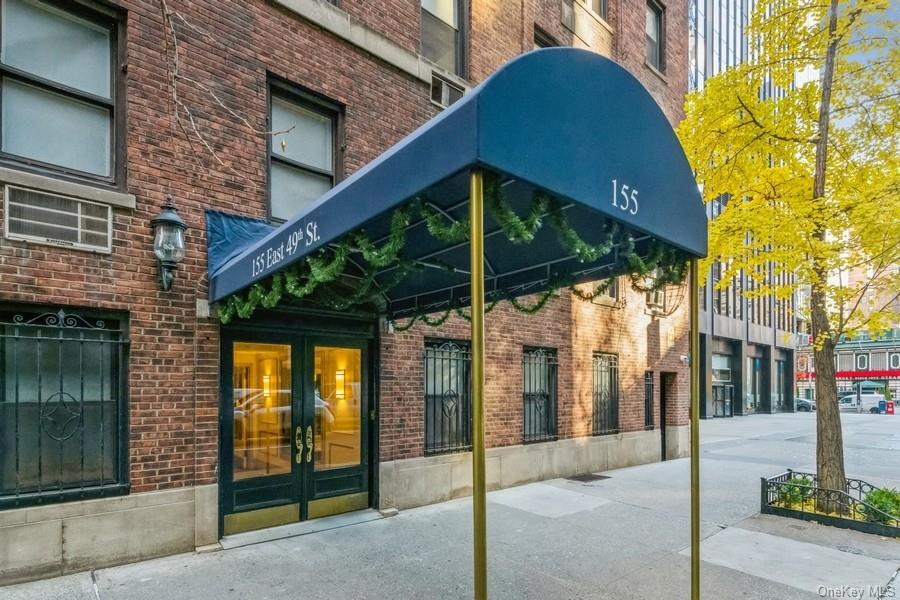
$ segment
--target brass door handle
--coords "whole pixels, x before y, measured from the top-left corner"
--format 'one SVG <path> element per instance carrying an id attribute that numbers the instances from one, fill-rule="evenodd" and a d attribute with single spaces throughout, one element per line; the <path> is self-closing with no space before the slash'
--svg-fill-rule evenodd
<path id="1" fill-rule="evenodd" d="M 298 464 L 302 463 L 303 453 L 303 431 L 302 426 L 297 426 L 295 432 L 295 444 L 297 451 L 295 459 Z"/>
<path id="2" fill-rule="evenodd" d="M 312 462 L 313 438 L 312 427 L 307 425 L 306 434 L 307 456 L 307 463 Z"/>

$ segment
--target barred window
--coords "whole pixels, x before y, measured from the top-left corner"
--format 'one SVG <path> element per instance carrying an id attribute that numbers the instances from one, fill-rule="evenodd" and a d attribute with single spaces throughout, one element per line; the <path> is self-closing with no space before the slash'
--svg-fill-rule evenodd
<path id="1" fill-rule="evenodd" d="M 523 421 L 524 425 L 523 438 L 525 442 L 543 441 L 557 439 L 557 354 L 555 349 L 525 347 L 523 354 Z"/>
<path id="2" fill-rule="evenodd" d="M 0 312 L 0 506 L 23 506 L 36 503 L 125 493 L 127 489 L 127 432 L 125 354 L 127 346 L 124 321 L 112 315 L 78 314 L 61 309 L 51 311 L 2 308 Z"/>
<path id="3" fill-rule="evenodd" d="M 593 435 L 616 433 L 618 429 L 618 378 L 617 359 L 616 355 L 597 352 L 593 354 L 592 369 Z"/>
<path id="4" fill-rule="evenodd" d="M 644 405 L 645 421 L 644 425 L 646 430 L 650 430 L 654 429 L 654 380 L 652 371 L 646 371 L 644 377 L 644 388 L 645 398 Z"/>
<path id="5" fill-rule="evenodd" d="M 447 340 L 426 340 L 424 361 L 425 385 L 425 453 L 430 454 L 463 451 L 471 448 L 470 348 L 467 342 Z"/>

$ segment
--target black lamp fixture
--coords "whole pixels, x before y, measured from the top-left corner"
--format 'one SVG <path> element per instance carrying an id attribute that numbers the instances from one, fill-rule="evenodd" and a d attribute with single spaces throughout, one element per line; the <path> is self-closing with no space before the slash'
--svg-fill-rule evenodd
<path id="1" fill-rule="evenodd" d="M 154 232 L 154 252 L 159 261 L 159 283 L 162 290 L 170 290 L 172 285 L 177 265 L 185 256 L 185 249 L 184 232 L 187 228 L 186 224 L 176 212 L 171 194 L 167 196 L 163 209 L 151 222 Z"/>

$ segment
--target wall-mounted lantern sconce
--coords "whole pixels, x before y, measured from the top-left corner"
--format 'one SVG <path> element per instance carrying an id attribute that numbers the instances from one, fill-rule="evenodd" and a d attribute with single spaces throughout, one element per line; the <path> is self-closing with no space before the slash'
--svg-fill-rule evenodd
<path id="1" fill-rule="evenodd" d="M 263 394 L 265 398 L 269 398 L 271 395 L 271 375 L 262 375 L 263 390 Z"/>
<path id="2" fill-rule="evenodd" d="M 345 399 L 345 370 L 335 370 L 335 395 L 336 399 Z"/>
<path id="3" fill-rule="evenodd" d="M 154 252 L 159 262 L 159 281 L 161 289 L 166 291 L 171 289 L 177 264 L 184 258 L 185 250 L 184 231 L 188 228 L 186 224 L 176 212 L 171 195 L 167 195 L 163 209 L 151 222 L 154 232 Z"/>

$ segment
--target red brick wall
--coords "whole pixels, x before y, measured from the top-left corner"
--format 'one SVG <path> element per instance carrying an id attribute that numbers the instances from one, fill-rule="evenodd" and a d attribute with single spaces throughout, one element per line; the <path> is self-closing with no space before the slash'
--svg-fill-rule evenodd
<path id="1" fill-rule="evenodd" d="M 645 11 L 646 3 L 642 0 L 609 0 L 609 17 L 619 33 L 615 42 L 616 50 L 614 54 L 617 60 L 637 77 L 661 106 L 673 125 L 683 118 L 683 98 L 687 91 L 687 47 L 688 41 L 687 2 L 665 2 L 664 28 L 665 32 L 665 73 L 659 74 L 645 64 Z"/>
<path id="2" fill-rule="evenodd" d="M 184 112 L 180 113 L 187 137 L 176 121 L 169 83 L 173 52 L 159 0 L 117 0 L 127 12 L 127 63 L 126 86 L 128 191 L 137 197 L 137 209 L 115 209 L 113 254 L 99 255 L 0 239 L 0 300 L 127 311 L 130 325 L 129 398 L 131 484 L 136 492 L 216 481 L 218 445 L 219 328 L 215 321 L 196 317 L 196 300 L 207 298 L 204 209 L 211 208 L 259 217 L 266 215 L 266 139 L 267 73 L 283 77 L 345 106 L 344 173 L 352 173 L 437 112 L 429 100 L 428 86 L 288 12 L 260 0 L 223 2 L 216 0 L 167 0 L 178 35 L 180 75 L 203 82 L 227 105 L 247 119 L 249 127 L 240 123 L 203 90 L 183 79 L 178 96 L 192 111 L 198 128 L 218 157 L 213 158 L 193 132 Z M 521 429 L 520 395 L 505 392 L 521 385 L 521 344 L 543 344 L 560 349 L 560 435 L 586 435 L 590 417 L 583 384 L 574 380 L 592 344 L 608 343 L 569 326 L 572 313 L 583 309 L 561 298 L 536 317 L 523 317 L 501 307 L 489 318 L 489 364 L 509 366 L 502 372 L 490 370 L 488 443 L 493 446 L 518 443 Z M 422 336 L 437 334 L 419 326 L 409 333 L 386 335 L 383 344 L 381 438 L 382 460 L 422 454 Z M 475 83 L 517 52 L 530 49 L 536 17 L 551 34 L 562 34 L 553 0 L 504 3 L 478 0 L 471 11 L 470 72 Z M 159 291 L 149 222 L 170 193 L 188 225 L 187 253 L 170 292 Z M 418 0 L 397 0 L 379 3 L 344 0 L 345 9 L 412 51 L 418 48 Z M 668 48 L 679 54 L 668 62 L 670 87 L 654 83 L 670 115 L 677 116 L 685 81 L 683 44 L 671 42 Z M 583 319 L 597 321 L 595 335 L 627 324 L 619 316 L 606 323 L 602 308 Z M 467 322 L 451 322 L 440 334 L 467 337 Z M 670 7 L 669 34 L 683 24 L 683 8 Z M 654 79 L 628 52 L 626 62 L 645 81 Z M 629 407 L 623 407 L 623 427 L 637 422 Z M 632 315 L 640 329 L 633 335 L 644 335 L 647 327 L 640 315 Z M 642 16 L 633 16 L 640 26 L 633 36 L 642 43 Z M 687 413 L 671 411 L 673 422 L 683 423 Z M 685 369 L 671 363 L 681 378 Z M 195 27 L 185 27 L 181 15 Z"/>
<path id="3" fill-rule="evenodd" d="M 621 282 L 625 302 L 619 307 L 601 306 L 579 300 L 567 292 L 551 302 L 537 315 L 525 315 L 503 303 L 486 316 L 486 445 L 492 447 L 521 444 L 523 434 L 522 383 L 522 354 L 524 345 L 556 348 L 558 359 L 558 435 L 560 439 L 592 435 L 592 363 L 594 351 L 618 355 L 619 409 L 619 430 L 624 431 L 644 430 L 644 375 L 647 370 L 654 373 L 654 425 L 659 426 L 660 373 L 676 373 L 675 386 L 668 390 L 667 421 L 670 425 L 686 424 L 689 387 L 687 368 L 681 359 L 688 353 L 687 320 L 687 302 L 672 288 L 674 312 L 668 316 L 656 316 L 647 309 L 644 294 L 629 289 Z M 420 322 L 408 331 L 383 334 L 381 348 L 383 358 L 381 386 L 381 461 L 424 456 L 424 355 L 425 338 L 469 339 L 470 327 L 467 321 L 453 316 L 444 326 L 434 328 Z"/>
<path id="4" fill-rule="evenodd" d="M 137 196 L 136 210 L 115 209 L 113 254 L 99 255 L 0 239 L 0 300 L 127 311 L 130 321 L 129 403 L 131 484 L 135 492 L 215 481 L 218 449 L 219 328 L 215 321 L 196 318 L 196 300 L 207 298 L 204 210 L 210 208 L 261 217 L 266 215 L 266 139 L 240 124 L 207 93 L 186 82 L 179 86 L 180 97 L 193 112 L 198 126 L 225 166 L 218 163 L 193 135 L 189 144 L 175 122 L 168 87 L 162 11 L 158 0 L 124 0 L 119 4 L 127 10 L 127 191 Z M 203 82 L 258 130 L 266 130 L 268 71 L 345 105 L 345 173 L 356 170 L 438 111 L 429 101 L 428 87 L 292 15 L 260 1 L 168 0 L 168 6 L 206 35 L 174 21 L 178 32 L 181 75 Z M 173 195 L 179 213 L 189 224 L 186 255 L 170 292 L 159 291 L 150 220 L 160 210 L 167 192 Z"/>

